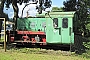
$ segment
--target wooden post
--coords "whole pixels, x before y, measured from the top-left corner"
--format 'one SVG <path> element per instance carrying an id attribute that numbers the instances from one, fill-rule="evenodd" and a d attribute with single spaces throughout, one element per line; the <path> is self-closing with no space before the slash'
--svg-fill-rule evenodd
<path id="1" fill-rule="evenodd" d="M 3 18 L 4 20 L 4 47 L 6 53 L 6 23 L 5 18 Z"/>
<path id="2" fill-rule="evenodd" d="M 0 20 L 4 21 L 4 33 L 0 33 L 0 34 L 4 34 L 4 48 L 6 53 L 6 22 L 5 18 L 0 18 Z"/>
<path id="3" fill-rule="evenodd" d="M 6 37 L 7 39 L 6 34 L 6 22 L 5 18 L 0 18 L 0 20 L 4 21 L 4 33 L 0 33 L 0 34 L 4 34 L 4 47 L 6 53 Z"/>

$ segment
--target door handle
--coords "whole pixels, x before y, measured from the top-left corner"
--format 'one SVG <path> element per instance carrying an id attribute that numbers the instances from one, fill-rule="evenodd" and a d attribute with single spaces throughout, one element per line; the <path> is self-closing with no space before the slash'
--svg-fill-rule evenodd
<path id="1" fill-rule="evenodd" d="M 61 26 L 59 29 L 59 35 L 61 35 Z"/>
<path id="2" fill-rule="evenodd" d="M 69 34 L 71 37 L 71 27 L 69 27 Z"/>
<path id="3" fill-rule="evenodd" d="M 59 35 L 61 35 L 61 27 L 57 27 L 53 29 L 58 29 L 59 31 Z"/>

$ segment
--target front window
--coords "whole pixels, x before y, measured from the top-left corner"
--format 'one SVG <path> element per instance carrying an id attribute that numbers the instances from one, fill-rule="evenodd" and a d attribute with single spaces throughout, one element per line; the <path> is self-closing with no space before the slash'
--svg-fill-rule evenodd
<path id="1" fill-rule="evenodd" d="M 68 28 L 68 18 L 63 18 L 62 21 L 62 27 L 64 28 Z"/>

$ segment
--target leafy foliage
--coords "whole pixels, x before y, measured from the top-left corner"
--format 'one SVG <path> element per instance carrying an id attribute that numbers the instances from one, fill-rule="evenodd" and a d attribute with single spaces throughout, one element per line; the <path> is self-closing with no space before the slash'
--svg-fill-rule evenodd
<path id="1" fill-rule="evenodd" d="M 38 1 L 37 0 L 5 0 L 6 6 L 8 9 L 10 4 L 12 4 L 13 7 L 13 10 L 14 10 L 14 18 L 13 18 L 15 23 L 15 26 L 14 26 L 15 27 L 14 30 L 16 30 L 17 28 L 16 26 L 17 26 L 18 11 L 20 10 L 18 9 L 17 3 L 19 3 L 21 5 L 22 3 L 28 3 L 29 1 L 36 2 L 36 3 L 29 3 L 29 4 L 26 4 L 22 11 L 23 11 L 26 6 L 28 6 L 29 4 L 37 4 Z M 51 7 L 51 0 L 39 0 L 39 6 L 36 7 L 38 9 L 38 11 L 41 14 L 43 9 L 44 9 L 43 6 L 46 8 L 48 8 Z M 44 5 L 43 5 L 44 4 Z M 22 12 L 23 13 L 23 12 Z"/>
<path id="2" fill-rule="evenodd" d="M 63 7 L 58 8 L 60 7 L 52 7 L 52 12 L 53 10 L 56 11 L 54 10 L 58 11 L 56 10 L 63 11 Z"/>
<path id="3" fill-rule="evenodd" d="M 66 11 L 76 11 L 76 0 L 67 0 L 69 1 L 64 1 L 63 3 L 65 7 L 63 8 L 65 12 Z"/>
<path id="4" fill-rule="evenodd" d="M 67 0 L 69 1 L 64 1 L 63 5 L 64 3 L 64 9 L 63 7 L 64 11 L 76 11 L 76 13 L 78 16 L 78 20 L 76 21 L 78 24 L 78 26 L 77 29 L 78 27 L 77 31 L 79 31 L 86 32 L 87 30 L 86 26 L 88 23 L 88 19 L 87 18 L 89 14 L 87 13 L 89 13 L 89 9 L 90 5 L 89 2 L 90 4 L 89 0 Z"/>

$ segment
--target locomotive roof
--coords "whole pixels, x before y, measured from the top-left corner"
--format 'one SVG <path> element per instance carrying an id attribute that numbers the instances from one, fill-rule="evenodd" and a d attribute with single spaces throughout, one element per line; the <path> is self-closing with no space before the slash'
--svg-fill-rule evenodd
<path id="1" fill-rule="evenodd" d="M 75 14 L 75 11 L 70 11 L 66 12 L 54 11 L 49 13 L 52 14 L 58 14 L 63 15 L 61 14 L 66 15 L 71 15 Z"/>
<path id="2" fill-rule="evenodd" d="M 45 17 L 45 14 L 47 13 L 44 13 L 40 14 L 36 14 L 36 17 Z"/>
<path id="3" fill-rule="evenodd" d="M 53 11 L 48 13 L 47 12 L 46 17 L 49 17 L 49 15 L 53 17 L 74 17 L 75 11 L 62 12 L 58 11 Z"/>

